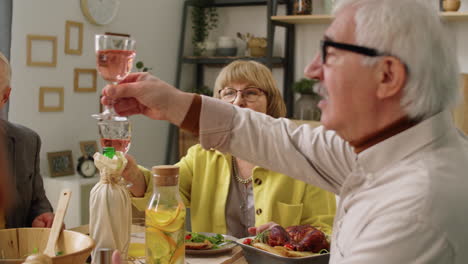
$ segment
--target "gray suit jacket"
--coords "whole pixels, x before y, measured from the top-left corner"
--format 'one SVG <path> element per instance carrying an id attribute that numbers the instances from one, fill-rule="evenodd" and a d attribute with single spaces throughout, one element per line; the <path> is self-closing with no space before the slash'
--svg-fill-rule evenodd
<path id="1" fill-rule="evenodd" d="M 36 132 L 26 127 L 8 122 L 0 119 L 0 124 L 4 129 L 6 136 L 6 144 L 10 168 L 11 177 L 10 181 L 13 187 L 11 193 L 13 196 L 11 200 L 12 206 L 6 213 L 6 228 L 30 227 L 34 219 L 39 215 L 46 212 L 52 212 L 53 209 L 45 194 L 42 177 L 40 173 L 40 163 L 39 156 L 41 144 L 40 138 Z"/>

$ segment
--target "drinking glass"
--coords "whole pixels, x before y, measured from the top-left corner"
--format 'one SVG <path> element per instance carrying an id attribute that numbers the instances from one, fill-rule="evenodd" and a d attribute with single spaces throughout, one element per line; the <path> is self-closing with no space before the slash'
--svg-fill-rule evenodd
<path id="1" fill-rule="evenodd" d="M 100 138 L 100 143 L 102 148 L 107 147 L 113 147 L 117 151 L 119 151 L 126 155 L 130 147 L 131 141 L 131 125 L 129 121 L 102 120 L 98 122 L 98 126 Z"/>
<path id="2" fill-rule="evenodd" d="M 116 85 L 126 77 L 130 72 L 133 64 L 133 60 L 136 54 L 135 49 L 135 40 L 128 37 L 111 35 L 95 35 L 95 45 L 97 69 L 102 78 L 111 84 Z M 104 106 L 104 110 L 102 113 L 93 115 L 93 117 L 99 120 L 109 120 L 124 121 L 128 119 L 125 117 L 118 116 L 112 106 Z"/>

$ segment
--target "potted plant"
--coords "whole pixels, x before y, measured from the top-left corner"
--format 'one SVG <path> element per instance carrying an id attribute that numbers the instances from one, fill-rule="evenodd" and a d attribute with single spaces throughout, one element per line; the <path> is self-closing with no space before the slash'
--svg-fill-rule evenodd
<path id="1" fill-rule="evenodd" d="M 314 120 L 319 121 L 321 113 L 317 105 L 320 99 L 320 95 L 314 92 L 313 87 L 318 80 L 314 80 L 303 78 L 302 79 L 294 83 L 292 87 L 294 92 L 299 93 L 300 96 L 294 105 L 294 118 L 300 120 Z"/>
<path id="2" fill-rule="evenodd" d="M 139 61 L 137 62 L 136 62 L 135 66 L 138 72 L 147 72 L 153 68 L 150 68 L 146 67 L 143 61 Z"/>
<path id="3" fill-rule="evenodd" d="M 193 6 L 191 12 L 192 27 L 193 31 L 192 42 L 194 49 L 194 56 L 201 56 L 206 49 L 205 42 L 211 30 L 217 27 L 218 17 L 217 11 L 215 7 L 210 6 L 213 2 L 213 0 L 193 0 Z"/>
<path id="4" fill-rule="evenodd" d="M 213 95 L 213 91 L 207 86 L 203 86 L 201 87 L 197 87 L 187 90 L 187 92 L 189 92 L 204 95 L 212 97 Z"/>

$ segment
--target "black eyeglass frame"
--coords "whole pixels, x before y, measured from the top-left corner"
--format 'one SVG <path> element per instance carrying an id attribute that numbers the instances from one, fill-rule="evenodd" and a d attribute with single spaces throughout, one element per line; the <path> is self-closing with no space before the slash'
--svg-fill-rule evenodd
<path id="1" fill-rule="evenodd" d="M 243 90 L 238 90 L 233 88 L 227 87 L 220 89 L 218 92 L 219 95 L 221 100 L 225 102 L 231 103 L 235 101 L 236 100 L 239 93 L 239 91 L 242 95 L 240 96 L 244 97 L 244 91 L 248 90 L 249 89 L 254 89 L 258 90 L 263 94 L 266 96 L 268 96 L 268 92 L 267 92 L 260 88 L 256 87 L 248 87 Z M 226 89 L 236 90 L 236 95 L 233 100 L 229 101 L 223 100 L 222 95 L 221 97 L 221 92 Z M 253 101 L 250 101 L 246 99 L 249 102 L 254 102 L 258 100 L 258 97 L 257 100 Z"/>
<path id="2" fill-rule="evenodd" d="M 326 64 L 327 49 L 329 46 L 335 48 L 352 52 L 371 57 L 386 56 L 391 56 L 396 57 L 388 53 L 382 52 L 381 52 L 373 48 L 372 48 L 350 44 L 340 42 L 336 42 L 329 40 L 325 39 L 327 40 L 321 40 L 320 46 L 321 45 L 322 64 Z"/>

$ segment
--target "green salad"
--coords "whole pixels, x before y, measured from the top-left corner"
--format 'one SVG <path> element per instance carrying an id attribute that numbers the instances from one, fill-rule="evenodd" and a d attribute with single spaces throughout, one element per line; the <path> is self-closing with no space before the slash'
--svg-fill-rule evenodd
<path id="1" fill-rule="evenodd" d="M 185 242 L 199 243 L 203 243 L 206 239 L 207 240 L 214 245 L 211 249 L 217 249 L 220 244 L 227 242 L 221 234 L 217 234 L 212 236 L 208 236 L 195 232 L 187 232 L 186 236 L 185 237 Z"/>

